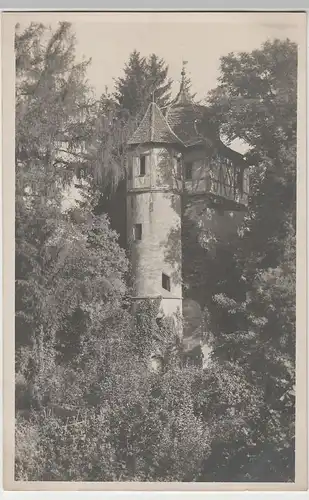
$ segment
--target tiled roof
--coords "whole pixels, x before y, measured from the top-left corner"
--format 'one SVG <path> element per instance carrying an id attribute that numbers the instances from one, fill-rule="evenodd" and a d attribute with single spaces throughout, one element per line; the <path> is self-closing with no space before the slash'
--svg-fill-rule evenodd
<path id="1" fill-rule="evenodd" d="M 182 142 L 171 129 L 160 109 L 155 102 L 151 102 L 148 107 L 144 117 L 136 131 L 128 142 L 128 144 L 132 145 L 150 143 L 182 144 Z"/>
<path id="2" fill-rule="evenodd" d="M 189 93 L 189 90 L 184 86 L 184 82 L 182 82 L 179 92 L 174 100 L 173 100 L 172 104 L 175 105 L 185 105 L 192 104 L 192 98 Z"/>
<path id="3" fill-rule="evenodd" d="M 193 144 L 201 141 L 201 138 L 196 128 L 197 122 L 201 120 L 203 115 L 203 107 L 201 106 L 191 104 L 181 105 L 176 104 L 171 106 L 168 110 L 166 115 L 166 119 L 169 125 L 174 132 L 182 141 L 186 145 Z"/>
<path id="4" fill-rule="evenodd" d="M 174 132 L 182 141 L 187 146 L 202 142 L 202 139 L 197 130 L 197 124 L 202 118 L 204 113 L 205 107 L 194 103 L 194 96 L 190 94 L 189 87 L 186 83 L 186 75 L 185 66 L 186 62 L 183 62 L 183 68 L 181 74 L 182 77 L 179 91 L 176 97 L 168 108 L 166 114 L 166 120 Z"/>

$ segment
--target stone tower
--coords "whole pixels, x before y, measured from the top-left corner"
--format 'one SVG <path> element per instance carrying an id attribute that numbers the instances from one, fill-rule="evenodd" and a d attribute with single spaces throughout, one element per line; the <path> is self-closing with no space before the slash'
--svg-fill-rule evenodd
<path id="1" fill-rule="evenodd" d="M 152 298 L 161 298 L 161 309 L 167 315 L 177 317 L 177 312 L 182 313 L 182 263 L 181 240 L 181 200 L 182 186 L 180 152 L 183 145 L 176 135 L 172 131 L 161 111 L 155 102 L 151 102 L 142 121 L 129 142 L 130 149 L 128 162 L 127 191 L 127 234 L 133 275 L 135 280 L 134 287 L 135 300 L 140 300 Z"/>
<path id="2" fill-rule="evenodd" d="M 163 114 L 154 101 L 150 104 L 142 121 L 129 142 L 130 149 L 127 188 L 127 228 L 133 275 L 135 279 L 135 300 L 161 297 L 162 310 L 168 316 L 180 311 L 184 320 L 181 331 L 188 350 L 199 343 L 205 329 L 202 310 L 207 307 L 205 290 L 199 287 L 195 269 L 198 253 L 203 260 L 203 265 L 211 265 L 211 259 L 205 259 L 205 254 L 201 255 L 200 237 L 208 243 L 207 255 L 216 258 L 216 249 L 235 232 L 242 221 L 248 205 L 249 187 L 248 166 L 243 156 L 223 143 L 206 106 L 195 103 L 186 86 L 185 70 L 183 69 L 179 94 Z"/>

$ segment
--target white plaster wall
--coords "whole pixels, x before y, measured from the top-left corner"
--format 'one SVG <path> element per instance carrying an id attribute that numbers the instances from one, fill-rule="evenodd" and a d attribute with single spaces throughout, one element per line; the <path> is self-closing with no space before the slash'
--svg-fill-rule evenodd
<path id="1" fill-rule="evenodd" d="M 150 148 L 140 147 L 133 152 L 129 161 L 132 171 L 132 179 L 129 180 L 127 198 L 127 230 L 133 276 L 135 280 L 135 295 L 139 297 L 147 297 L 162 296 L 161 307 L 165 314 L 172 315 L 182 311 L 182 266 L 181 243 L 181 196 L 175 192 L 175 169 L 177 164 L 174 151 L 161 148 Z M 145 178 L 139 178 L 138 155 L 147 154 Z M 133 242 L 133 230 L 134 224 L 142 224 L 142 240 Z M 171 282 L 171 290 L 167 291 L 162 286 L 162 273 L 169 275 Z"/>
<path id="2" fill-rule="evenodd" d="M 181 172 L 177 167 L 177 162 L 176 158 L 179 154 L 174 148 L 150 147 L 141 145 L 132 151 L 128 159 L 128 168 L 130 173 L 127 186 L 129 191 L 133 189 L 164 189 L 182 190 L 182 185 Z M 139 176 L 139 158 L 142 154 L 146 156 L 146 169 L 145 176 Z"/>
<path id="3" fill-rule="evenodd" d="M 197 312 L 200 306 L 192 301 L 183 307 L 182 298 L 181 198 L 182 182 L 181 177 L 177 171 L 177 151 L 141 146 L 134 151 L 129 161 L 131 168 L 132 176 L 128 183 L 127 204 L 127 231 L 131 256 L 132 271 L 135 278 L 135 295 L 139 297 L 162 297 L 161 307 L 165 314 L 172 315 L 183 310 L 184 314 L 192 325 L 190 337 L 186 339 L 188 347 L 201 342 L 201 311 Z M 200 233 L 204 238 L 213 237 L 211 245 L 215 252 L 216 241 L 225 240 L 235 233 L 242 222 L 245 212 L 228 210 L 221 213 L 212 208 L 207 206 L 207 196 L 194 199 L 186 208 L 185 213 L 196 222 Z M 185 155 L 183 161 L 195 161 L 193 171 L 193 182 L 198 184 L 203 193 L 208 189 L 206 168 L 210 165 L 205 150 L 193 150 Z M 144 177 L 139 177 L 139 162 L 137 157 L 141 154 L 147 154 L 146 173 Z M 142 241 L 132 241 L 133 231 L 133 225 L 142 223 Z M 171 292 L 166 291 L 162 288 L 162 272 L 171 277 Z"/>
<path id="4" fill-rule="evenodd" d="M 127 202 L 128 230 L 132 268 L 135 278 L 137 295 L 161 295 L 169 299 L 182 297 L 181 277 L 181 208 L 179 195 L 166 192 L 148 192 L 129 194 Z M 133 230 L 134 224 L 142 224 L 142 240 L 133 241 Z M 171 293 L 162 288 L 162 272 L 171 277 Z"/>

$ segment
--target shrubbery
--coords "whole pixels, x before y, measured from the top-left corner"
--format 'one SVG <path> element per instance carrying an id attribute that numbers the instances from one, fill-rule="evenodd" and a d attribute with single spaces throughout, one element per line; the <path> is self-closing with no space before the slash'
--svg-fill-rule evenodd
<path id="1" fill-rule="evenodd" d="M 143 107 L 148 94 L 143 93 L 150 70 L 157 75 L 162 103 L 167 101 L 170 87 L 164 62 L 155 57 L 145 60 L 136 53 L 132 55 L 123 79 L 118 79 L 118 96 L 103 96 L 98 108 L 86 83 L 87 62 L 76 64 L 74 56 L 74 39 L 69 25 L 62 23 L 46 44 L 42 42 L 48 31 L 41 25 L 33 25 L 16 35 L 16 420 L 16 480 L 84 481 L 285 481 L 293 479 L 294 433 L 295 309 L 295 95 L 295 46 L 289 42 L 267 43 L 260 51 L 223 58 L 221 83 L 209 100 L 219 125 L 229 138 L 239 137 L 250 142 L 250 160 L 253 165 L 253 189 L 250 210 L 239 236 L 219 248 L 215 259 L 202 248 L 193 265 L 213 344 L 212 359 L 205 369 L 185 364 L 178 332 L 166 317 L 157 322 L 159 304 L 151 301 L 133 308 L 128 283 L 129 263 L 108 218 L 99 207 L 108 207 L 116 185 L 123 173 L 126 137 L 131 123 L 121 111 L 122 100 L 126 101 L 126 111 L 130 114 L 129 87 L 135 84 L 134 71 L 146 72 L 142 79 L 143 89 L 135 89 Z M 62 204 L 63 187 L 70 185 L 78 168 L 86 168 L 88 183 L 78 207 L 64 212 Z M 161 369 L 157 372 L 151 369 L 149 361 L 153 351 L 160 355 Z M 274 95 L 263 94 L 265 81 L 259 73 L 268 67 L 269 83 Z M 282 103 L 285 95 L 289 96 L 290 114 Z M 109 127 L 101 127 L 104 113 L 108 113 Z M 93 148 L 82 154 L 81 141 Z M 247 98 L 248 87 L 256 89 L 256 95 Z M 281 71 L 287 65 L 291 69 L 288 75 Z M 269 118 L 265 128 L 265 109 Z M 252 77 L 260 86 L 252 86 Z M 104 174 L 98 175 L 99 164 Z"/>

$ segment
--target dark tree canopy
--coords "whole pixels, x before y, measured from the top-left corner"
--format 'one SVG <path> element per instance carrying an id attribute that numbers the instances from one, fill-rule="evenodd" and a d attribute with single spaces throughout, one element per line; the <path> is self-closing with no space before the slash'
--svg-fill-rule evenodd
<path id="1" fill-rule="evenodd" d="M 220 84 L 210 95 L 209 103 L 222 133 L 231 140 L 237 138 L 244 140 L 249 147 L 247 159 L 251 167 L 251 199 L 248 212 L 237 236 L 217 249 L 215 260 L 205 253 L 204 282 L 212 297 L 207 304 L 209 327 L 212 333 L 214 358 L 231 362 L 244 368 L 247 380 L 255 387 L 260 387 L 264 396 L 259 415 L 251 422 L 251 438 L 255 448 L 250 447 L 248 443 L 230 450 L 228 468 L 238 460 L 243 464 L 242 476 L 254 481 L 254 470 L 261 470 L 261 457 L 270 464 L 266 475 L 275 481 L 294 478 L 294 417 L 295 349 L 295 274 L 296 156 L 296 117 L 297 47 L 293 42 L 276 40 L 264 44 L 262 48 L 251 53 L 232 54 L 222 58 Z"/>
<path id="2" fill-rule="evenodd" d="M 106 90 L 101 96 L 96 113 L 96 124 L 94 128 L 91 146 L 92 166 L 94 170 L 94 183 L 100 187 L 102 193 L 97 210 L 107 212 L 110 216 L 112 227 L 121 233 L 120 243 L 124 246 L 126 241 L 125 228 L 125 189 L 127 142 L 137 127 L 153 97 L 159 106 L 166 106 L 170 99 L 171 81 L 168 77 L 168 68 L 163 59 L 154 54 L 143 58 L 139 52 L 135 50 L 131 54 L 124 68 L 124 76 L 115 79 L 115 92 L 110 93 Z"/>
<path id="3" fill-rule="evenodd" d="M 115 80 L 116 89 L 115 98 L 121 108 L 128 110 L 130 114 L 134 116 L 138 114 L 142 115 L 145 111 L 154 94 L 154 98 L 159 107 L 163 107 L 167 105 L 170 99 L 171 81 L 168 77 L 168 67 L 163 60 L 153 53 L 147 58 L 141 56 L 139 52 L 135 50 L 131 54 L 129 60 L 124 69 L 124 76 Z"/>
<path id="4" fill-rule="evenodd" d="M 159 305 L 153 300 L 133 307 L 129 282 L 129 263 L 106 213 L 121 213 L 115 192 L 125 201 L 122 189 L 126 162 L 126 143 L 153 95 L 161 108 L 169 103 L 171 83 L 166 63 L 155 54 L 146 58 L 134 50 L 112 95 L 105 92 L 97 103 L 86 80 L 88 63 L 75 61 L 75 39 L 69 24 L 61 23 L 55 32 L 34 23 L 22 32 L 18 26 L 15 41 L 16 69 L 16 480 L 152 481 L 293 481 L 294 475 L 295 292 L 296 90 L 297 48 L 292 42 L 275 40 L 250 53 L 232 54 L 222 58 L 219 85 L 209 96 L 210 115 L 227 140 L 242 139 L 250 146 L 247 158 L 251 166 L 252 192 L 249 210 L 238 235 L 216 245 L 215 257 L 195 232 L 194 237 L 200 244 L 197 255 L 192 252 L 190 268 L 204 311 L 213 356 L 206 367 L 188 365 L 174 323 L 163 317 L 158 321 Z M 86 170 L 87 184 L 80 189 L 81 201 L 73 208 L 63 209 L 63 190 L 81 167 Z M 151 353 L 159 352 L 161 370 L 151 370 L 149 360 Z"/>

